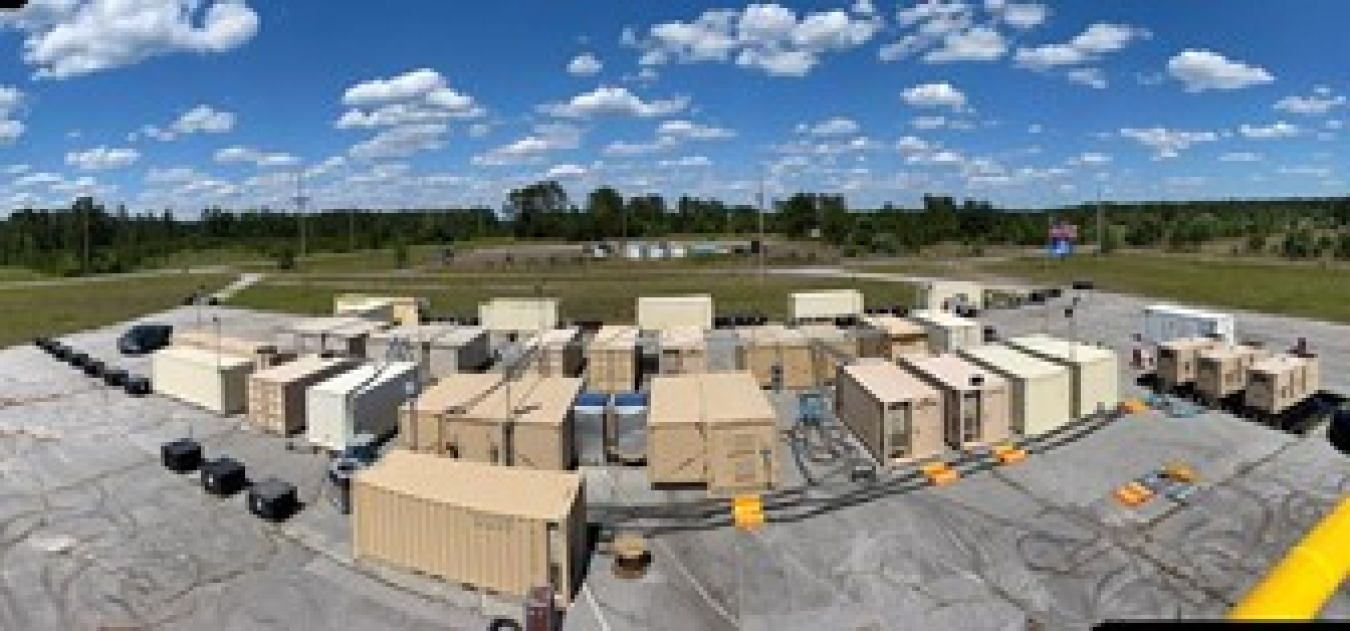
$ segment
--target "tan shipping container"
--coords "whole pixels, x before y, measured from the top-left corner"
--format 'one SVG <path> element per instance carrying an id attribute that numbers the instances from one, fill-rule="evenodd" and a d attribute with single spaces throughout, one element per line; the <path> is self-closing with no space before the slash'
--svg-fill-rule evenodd
<path id="1" fill-rule="evenodd" d="M 955 449 L 968 449 L 1002 442 L 1011 438 L 1011 386 L 1006 380 L 955 355 L 944 355 L 927 357 L 913 356 L 901 358 L 900 365 L 939 391 L 943 395 L 944 433 L 947 445 Z"/>
<path id="2" fill-rule="evenodd" d="M 849 428 L 880 464 L 907 463 L 940 455 L 944 450 L 944 419 L 943 398 L 938 390 L 905 371 L 891 361 L 882 359 L 866 359 L 841 369 L 837 381 L 834 404 L 836 417 Z"/>
<path id="3" fill-rule="evenodd" d="M 462 417 L 496 388 L 504 385 L 503 375 L 490 373 L 461 373 L 443 377 L 418 397 L 409 409 L 405 407 L 401 411 L 398 443 L 404 448 L 414 451 L 459 457 L 457 441 L 453 439 L 457 430 L 446 428 L 453 418 Z"/>
<path id="4" fill-rule="evenodd" d="M 228 354 L 253 359 L 255 370 L 260 370 L 281 364 L 294 358 L 293 354 L 280 352 L 275 343 L 222 333 L 218 335 L 214 330 L 199 328 L 195 329 L 176 329 L 172 335 L 172 342 L 174 346 L 193 348 L 209 351 L 218 351 Z"/>
<path id="5" fill-rule="evenodd" d="M 584 487 L 580 474 L 494 467 L 394 449 L 371 467 L 356 474 L 352 492 L 352 526 L 353 556 L 359 561 L 381 563 L 425 574 L 484 591 L 524 600 L 532 588 L 553 585 L 557 607 L 566 607 L 579 587 L 587 553 Z"/>
<path id="6" fill-rule="evenodd" d="M 928 331 L 923 325 L 902 317 L 882 315 L 883 316 L 868 316 L 863 321 L 866 326 L 880 332 L 882 352 L 878 356 L 896 360 L 904 356 L 913 355 L 926 356 L 931 354 Z"/>
<path id="7" fill-rule="evenodd" d="M 323 353 L 325 344 L 325 335 L 329 332 L 343 327 L 365 322 L 359 318 L 325 316 L 303 319 L 293 323 L 282 332 L 279 346 L 286 348 L 298 355 Z"/>
<path id="8" fill-rule="evenodd" d="M 691 327 L 703 330 L 711 329 L 713 322 L 713 298 L 709 295 L 639 297 L 637 301 L 637 325 L 641 330 L 658 331 L 674 328 Z"/>
<path id="9" fill-rule="evenodd" d="M 247 406 L 247 378 L 254 368 L 254 359 L 210 351 L 185 347 L 169 347 L 155 352 L 150 360 L 154 391 L 217 413 L 232 414 L 246 411 Z"/>
<path id="10" fill-rule="evenodd" d="M 831 324 L 802 325 L 797 329 L 808 339 L 812 349 L 812 383 L 817 386 L 833 384 L 839 367 L 852 362 L 861 356 L 859 338 L 853 330 L 838 327 Z"/>
<path id="11" fill-rule="evenodd" d="M 764 393 L 759 390 L 755 377 L 748 372 L 725 372 L 652 378 L 650 398 L 648 452 L 648 473 L 652 484 L 704 484 L 712 495 L 722 496 L 766 491 L 776 487 L 778 478 L 776 413 Z"/>
<path id="12" fill-rule="evenodd" d="M 1197 360 L 1196 375 L 1196 391 L 1207 403 L 1216 404 L 1235 395 L 1242 393 L 1247 386 L 1249 370 L 1256 362 L 1271 357 L 1267 350 L 1258 347 L 1246 345 L 1223 345 L 1199 353 Z"/>
<path id="13" fill-rule="evenodd" d="M 1264 415 L 1278 415 L 1309 398 L 1320 390 L 1320 374 L 1318 357 L 1282 355 L 1255 362 L 1249 370 L 1248 384 L 1244 396 L 1244 402 L 1247 407 Z"/>
<path id="14" fill-rule="evenodd" d="M 680 326 L 661 330 L 659 337 L 659 370 L 661 375 L 677 375 L 708 372 L 708 348 L 705 329 L 697 326 Z"/>
<path id="15" fill-rule="evenodd" d="M 1041 359 L 1005 345 L 998 344 L 965 349 L 959 352 L 963 358 L 981 367 L 996 373 L 1010 383 L 1012 394 L 1012 429 L 1014 433 L 1029 436 L 1037 436 L 1054 431 L 1074 421 L 1072 374 L 1067 367 Z"/>
<path id="16" fill-rule="evenodd" d="M 580 338 L 580 330 L 574 327 L 559 329 L 552 329 L 530 338 L 523 345 L 524 352 L 530 355 L 523 372 L 536 374 L 547 377 L 575 377 L 580 375 L 583 357 L 583 348 Z"/>
<path id="17" fill-rule="evenodd" d="M 790 294 L 789 303 L 789 312 L 793 322 L 804 322 L 835 319 L 841 317 L 852 317 L 861 316 L 864 311 L 864 297 L 861 291 L 850 289 L 798 292 Z"/>
<path id="18" fill-rule="evenodd" d="M 369 307 L 375 300 L 388 306 L 381 306 L 376 308 L 381 312 L 379 318 L 403 326 L 417 325 L 421 322 L 422 314 L 426 309 L 428 303 L 425 299 L 413 297 L 399 297 L 373 296 L 361 294 L 345 294 L 334 297 L 334 315 L 360 315 L 356 313 L 343 313 L 354 308 L 359 311 L 364 307 Z"/>
<path id="19" fill-rule="evenodd" d="M 929 346 L 933 353 L 940 354 L 956 352 L 962 349 L 978 347 L 984 344 L 983 331 L 980 323 L 976 320 L 941 311 L 917 311 L 911 314 L 912 319 L 924 327 L 927 331 Z"/>
<path id="20" fill-rule="evenodd" d="M 397 346 L 408 355 L 394 358 L 419 363 L 422 382 L 426 383 L 443 376 L 483 368 L 489 361 L 488 337 L 485 329 L 478 327 L 467 327 L 448 324 L 426 324 L 422 325 L 402 326 L 372 333 L 366 342 L 366 356 L 373 360 L 385 360 Z"/>
<path id="21" fill-rule="evenodd" d="M 527 375 L 520 380 L 505 382 L 479 398 L 460 415 L 445 415 L 441 452 L 446 456 L 469 461 L 537 469 L 564 470 L 572 468 L 574 460 L 572 421 L 573 405 L 582 388 L 582 380 L 575 378 L 545 377 Z"/>
<path id="22" fill-rule="evenodd" d="M 1072 406 L 1075 416 L 1082 418 L 1116 409 L 1121 400 L 1119 390 L 1121 375 L 1116 354 L 1110 349 L 1053 337 L 1042 334 L 1014 337 L 1006 341 L 1007 345 L 1033 356 L 1070 369 L 1072 384 Z"/>
<path id="23" fill-rule="evenodd" d="M 813 355 L 809 341 L 800 331 L 775 324 L 739 329 L 740 343 L 737 348 L 737 364 L 741 369 L 751 371 L 762 387 L 770 387 L 773 382 L 773 366 L 781 366 L 781 387 L 788 390 L 803 389 L 814 387 Z"/>
<path id="24" fill-rule="evenodd" d="M 1201 352 L 1213 349 L 1223 344 L 1222 340 L 1206 337 L 1190 337 L 1171 340 L 1159 345 L 1156 363 L 1156 375 L 1163 385 L 1172 388 L 1194 384 L 1197 377 L 1198 360 Z"/>
<path id="25" fill-rule="evenodd" d="M 586 370 L 587 390 L 608 393 L 630 392 L 636 388 L 639 369 L 638 343 L 639 331 L 637 327 L 624 325 L 606 325 L 597 332 L 586 347 Z"/>
<path id="26" fill-rule="evenodd" d="M 285 436 L 298 432 L 306 427 L 306 389 L 355 366 L 355 360 L 323 357 L 310 355 L 272 368 L 254 372 L 248 379 L 248 419 L 256 427 L 264 431 Z"/>
<path id="27" fill-rule="evenodd" d="M 496 298 L 479 306 L 481 324 L 491 332 L 532 332 L 555 328 L 558 323 L 558 300 L 550 298 Z"/>

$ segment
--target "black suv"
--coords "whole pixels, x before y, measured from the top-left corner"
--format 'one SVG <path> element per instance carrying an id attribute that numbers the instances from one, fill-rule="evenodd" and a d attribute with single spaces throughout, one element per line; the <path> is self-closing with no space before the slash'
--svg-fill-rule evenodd
<path id="1" fill-rule="evenodd" d="M 119 339 L 118 344 L 119 351 L 125 355 L 139 355 L 151 353 L 164 347 L 170 343 L 173 329 L 171 325 L 157 324 L 138 324 L 133 326 Z"/>

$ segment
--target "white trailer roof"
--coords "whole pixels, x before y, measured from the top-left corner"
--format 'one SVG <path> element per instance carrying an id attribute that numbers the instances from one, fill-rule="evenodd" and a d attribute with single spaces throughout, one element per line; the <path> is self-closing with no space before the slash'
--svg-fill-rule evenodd
<path id="1" fill-rule="evenodd" d="M 415 372 L 418 368 L 417 364 L 410 362 L 391 362 L 384 364 L 366 364 L 315 385 L 310 390 L 334 394 L 345 394 L 353 391 L 365 384 L 369 386 L 396 378 Z"/>
<path id="2" fill-rule="evenodd" d="M 1110 360 L 1114 358 L 1114 352 L 1094 346 L 1052 337 L 1042 334 L 1034 334 L 1013 338 L 1008 341 L 1011 346 L 1024 348 L 1032 352 L 1065 362 L 1084 364 Z"/>
<path id="3" fill-rule="evenodd" d="M 1007 375 L 1022 378 L 1032 379 L 1041 378 L 1056 374 L 1063 373 L 1068 369 L 1002 345 L 987 345 L 982 347 L 968 348 L 958 351 L 961 355 L 983 363 Z"/>

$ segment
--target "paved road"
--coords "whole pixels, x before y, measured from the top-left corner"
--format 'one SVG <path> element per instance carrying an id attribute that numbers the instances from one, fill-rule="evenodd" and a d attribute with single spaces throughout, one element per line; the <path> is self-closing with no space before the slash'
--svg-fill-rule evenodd
<path id="1" fill-rule="evenodd" d="M 0 290 L 71 285 L 101 282 L 111 282 L 141 278 L 149 278 L 188 274 L 194 275 L 225 274 L 232 273 L 234 268 L 226 265 L 191 268 L 184 270 L 179 268 L 152 270 L 115 274 L 103 274 L 79 277 L 3 282 L 0 282 Z"/>

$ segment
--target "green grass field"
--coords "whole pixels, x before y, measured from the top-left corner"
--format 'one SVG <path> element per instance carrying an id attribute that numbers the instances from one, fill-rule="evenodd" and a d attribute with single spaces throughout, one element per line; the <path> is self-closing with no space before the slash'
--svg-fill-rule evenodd
<path id="1" fill-rule="evenodd" d="M 1078 279 L 1091 279 L 1102 290 L 1171 299 L 1191 304 L 1235 308 L 1338 322 L 1350 322 L 1350 283 L 1341 270 L 1254 262 L 1226 262 L 1143 255 L 1116 255 L 1104 257 L 1082 256 L 1048 263 L 1043 259 L 1024 259 L 981 265 L 980 269 L 998 274 L 1042 282 L 1066 283 Z"/>
<path id="2" fill-rule="evenodd" d="M 31 269 L 16 267 L 0 267 L 0 283 L 35 280 L 39 280 L 49 278 L 45 274 Z"/>
<path id="3" fill-rule="evenodd" d="M 580 320 L 632 321 L 635 317 L 635 304 L 637 296 L 712 294 L 718 312 L 759 312 L 778 319 L 786 318 L 790 292 L 823 289 L 855 288 L 864 292 L 868 304 L 913 304 L 913 289 L 909 284 L 775 276 L 769 275 L 762 282 L 757 275 L 733 272 L 708 274 L 640 272 L 617 270 L 598 270 L 585 273 L 549 274 L 464 274 L 377 280 L 353 278 L 316 279 L 307 282 L 289 278 L 272 279 L 238 294 L 230 303 L 236 306 L 309 314 L 331 313 L 333 295 L 350 292 L 393 293 L 422 296 L 431 300 L 433 312 L 442 314 L 477 315 L 477 305 L 493 297 L 536 296 L 536 284 L 542 296 L 559 298 L 564 318 Z"/>
<path id="4" fill-rule="evenodd" d="M 14 287 L 0 289 L 0 347 L 24 343 L 39 335 L 59 335 L 112 324 L 179 305 L 201 285 L 214 289 L 227 285 L 233 278 L 225 275 L 181 275 L 175 274 L 157 277 L 75 282 L 35 287 Z"/>

